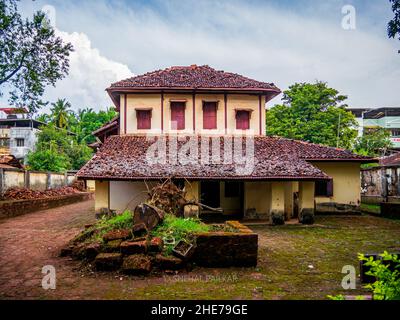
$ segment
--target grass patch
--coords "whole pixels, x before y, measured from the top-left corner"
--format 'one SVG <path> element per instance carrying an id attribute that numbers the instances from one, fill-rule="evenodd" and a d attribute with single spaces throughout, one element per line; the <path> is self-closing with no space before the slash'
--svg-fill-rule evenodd
<path id="1" fill-rule="evenodd" d="M 379 214 L 380 214 L 380 205 L 372 204 L 368 204 L 362 203 L 360 206 L 361 210 L 368 213 Z"/>
<path id="2" fill-rule="evenodd" d="M 92 226 L 84 231 L 75 238 L 75 241 L 80 242 L 84 241 L 87 242 L 102 242 L 103 235 L 110 231 L 121 229 L 131 229 L 133 226 L 133 212 L 127 210 L 121 214 L 111 217 L 104 216 L 97 222 Z"/>
<path id="3" fill-rule="evenodd" d="M 164 239 L 164 243 L 165 253 L 168 255 L 172 254 L 172 250 L 175 244 L 182 240 L 190 241 L 193 233 L 198 232 L 205 232 L 209 231 L 210 227 L 202 222 L 198 219 L 192 218 L 179 218 L 173 215 L 168 214 L 160 225 L 158 226 L 151 232 L 152 236 L 160 237 Z M 166 241 L 166 239 L 172 241 Z"/>

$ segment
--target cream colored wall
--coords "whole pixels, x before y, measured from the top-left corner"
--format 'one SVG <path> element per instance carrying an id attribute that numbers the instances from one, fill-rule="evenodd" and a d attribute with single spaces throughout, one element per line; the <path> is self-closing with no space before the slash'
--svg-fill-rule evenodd
<path id="1" fill-rule="evenodd" d="M 198 181 L 185 181 L 186 199 L 190 201 L 199 201 L 200 193 L 200 182 Z"/>
<path id="2" fill-rule="evenodd" d="M 271 205 L 270 210 L 273 211 L 280 212 L 284 213 L 285 197 L 285 183 L 283 182 L 272 182 L 271 187 L 271 202 L 270 200 Z"/>
<path id="3" fill-rule="evenodd" d="M 97 211 L 102 208 L 108 208 L 109 203 L 108 199 L 109 195 L 109 182 L 107 181 L 102 181 L 96 180 L 95 185 L 95 211 Z"/>
<path id="4" fill-rule="evenodd" d="M 316 203 L 322 203 L 333 202 L 343 204 L 358 205 L 361 199 L 361 195 L 360 163 L 342 162 L 318 162 L 312 164 L 320 169 L 333 178 L 333 197 L 316 197 Z"/>
<path id="5" fill-rule="evenodd" d="M 124 110 L 125 102 L 124 94 L 120 94 L 120 134 L 153 133 L 157 134 L 162 132 L 161 117 L 161 94 L 127 94 L 127 132 L 124 131 L 125 125 L 125 114 Z M 227 134 L 259 134 L 259 121 L 260 117 L 259 106 L 259 96 L 251 95 L 227 94 Z M 225 134 L 225 103 L 223 94 L 195 94 L 195 134 Z M 163 105 L 163 124 L 165 133 L 180 133 L 193 134 L 193 96 L 190 94 L 164 94 Z M 170 100 L 186 100 L 185 119 L 185 130 L 171 130 L 171 115 Z M 203 130 L 203 101 L 218 101 L 217 120 L 217 129 L 213 130 Z M 253 110 L 250 120 L 250 130 L 236 130 L 235 109 L 249 109 Z M 152 108 L 151 130 L 137 130 L 136 109 L 145 109 Z M 261 115 L 262 119 L 262 134 L 265 134 L 265 98 L 262 97 Z"/>
<path id="6" fill-rule="evenodd" d="M 90 191 L 94 191 L 95 189 L 95 180 L 87 180 L 86 185 L 87 183 L 87 189 Z"/>
<path id="7" fill-rule="evenodd" d="M 50 176 L 50 188 L 58 188 L 64 186 L 65 182 L 65 178 L 64 174 L 53 174 L 53 172 Z"/>
<path id="8" fill-rule="evenodd" d="M 285 182 L 284 185 L 284 193 L 285 191 L 284 200 L 284 205 L 285 217 L 286 219 L 290 219 L 292 217 L 294 208 L 294 199 L 293 195 L 294 191 L 294 183 L 292 182 Z"/>
<path id="9" fill-rule="evenodd" d="M 36 173 L 32 172 L 29 177 L 30 187 L 31 189 L 36 190 L 40 190 L 42 191 L 46 189 L 47 185 L 47 174 L 45 173 Z"/>
<path id="10" fill-rule="evenodd" d="M 245 190 L 244 191 L 244 210 L 255 208 L 258 214 L 265 214 L 265 215 L 269 214 L 271 206 L 271 183 L 269 182 L 255 181 L 257 182 L 245 182 L 244 185 Z"/>
<path id="11" fill-rule="evenodd" d="M 314 209 L 315 205 L 314 202 L 315 186 L 315 182 L 302 181 L 298 183 L 299 187 L 299 212 L 301 212 L 303 208 L 304 209 Z"/>
<path id="12" fill-rule="evenodd" d="M 227 112 L 228 134 L 244 134 L 242 133 L 259 135 L 259 121 L 260 117 L 259 112 L 259 97 L 251 95 L 227 95 Z M 237 130 L 236 128 L 235 109 L 252 109 L 250 123 L 250 130 Z M 262 103 L 261 114 L 265 114 L 265 106 L 263 102 L 266 99 L 262 97 Z M 265 120 L 262 123 L 262 131 L 265 135 Z"/>
<path id="13" fill-rule="evenodd" d="M 8 188 L 17 187 L 23 188 L 25 185 L 25 173 L 22 171 L 9 171 L 5 170 L 4 173 L 4 190 L 7 190 Z"/>
<path id="14" fill-rule="evenodd" d="M 117 213 L 122 213 L 126 208 L 133 211 L 137 205 L 147 200 L 148 196 L 148 191 L 145 183 L 141 181 L 110 181 L 110 210 L 116 210 Z M 148 186 L 150 189 L 153 185 L 153 183 L 147 182 Z"/>

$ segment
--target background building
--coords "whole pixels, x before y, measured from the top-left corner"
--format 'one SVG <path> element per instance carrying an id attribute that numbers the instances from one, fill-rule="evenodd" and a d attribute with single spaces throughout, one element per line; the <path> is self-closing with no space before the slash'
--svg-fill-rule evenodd
<path id="1" fill-rule="evenodd" d="M 393 143 L 395 149 L 400 149 L 400 108 L 392 107 L 386 107 L 382 108 L 349 108 L 348 111 L 352 112 L 355 116 L 359 124 L 359 135 L 362 136 L 364 129 L 378 128 L 379 127 L 384 128 L 390 130 L 392 135 L 391 140 Z"/>
<path id="2" fill-rule="evenodd" d="M 34 150 L 37 140 L 37 132 L 40 132 L 39 127 L 46 124 L 28 117 L 28 112 L 26 109 L 10 108 L 0 108 L 0 154 L 10 154 L 25 164 L 27 155 L 30 151 Z"/>

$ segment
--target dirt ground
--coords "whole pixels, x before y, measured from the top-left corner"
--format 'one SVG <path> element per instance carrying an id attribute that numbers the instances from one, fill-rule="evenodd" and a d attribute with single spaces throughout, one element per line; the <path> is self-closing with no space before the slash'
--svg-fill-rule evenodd
<path id="1" fill-rule="evenodd" d="M 206 269 L 197 267 L 193 271 L 166 275 L 156 275 L 145 278 L 129 276 L 113 273 L 93 273 L 81 267 L 78 261 L 58 257 L 60 248 L 64 245 L 87 224 L 94 221 L 94 202 L 91 200 L 54 209 L 42 211 L 0 221 L 0 299 L 326 299 L 327 295 L 343 294 L 354 295 L 367 293 L 358 282 L 356 290 L 345 291 L 341 288 L 342 266 L 353 265 L 358 269 L 357 252 L 365 252 L 400 251 L 400 221 L 388 220 L 372 216 L 342 217 L 317 217 L 315 226 L 288 225 L 279 227 L 261 226 L 250 227 L 259 234 L 259 260 L 257 268 Z M 56 271 L 56 289 L 42 289 L 42 267 L 46 265 L 53 265 Z"/>

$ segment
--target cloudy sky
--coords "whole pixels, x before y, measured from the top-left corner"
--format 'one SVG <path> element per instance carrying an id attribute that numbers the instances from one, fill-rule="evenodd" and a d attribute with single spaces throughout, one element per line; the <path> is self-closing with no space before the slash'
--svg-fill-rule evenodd
<path id="1" fill-rule="evenodd" d="M 283 89 L 296 82 L 322 80 L 349 97 L 348 104 L 354 107 L 400 106 L 400 56 L 397 52 L 400 48 L 400 42 L 386 37 L 386 25 L 393 15 L 388 0 L 298 0 L 242 1 L 153 1 L 71 0 L 37 1 L 21 0 L 20 7 L 24 15 L 30 15 L 36 10 L 54 8 L 55 25 L 61 37 L 73 44 L 75 51 L 71 57 L 71 65 L 69 77 L 58 82 L 56 88 L 48 88 L 46 98 L 50 101 L 65 97 L 71 102 L 74 108 L 91 107 L 97 110 L 110 106 L 111 102 L 104 90 L 110 83 L 131 76 L 174 65 L 207 64 L 215 68 L 235 72 L 263 81 L 273 82 Z M 342 29 L 343 5 L 353 5 L 356 10 L 356 30 Z M 280 103 L 280 98 L 275 98 L 272 103 Z"/>

